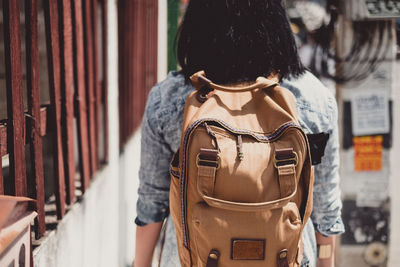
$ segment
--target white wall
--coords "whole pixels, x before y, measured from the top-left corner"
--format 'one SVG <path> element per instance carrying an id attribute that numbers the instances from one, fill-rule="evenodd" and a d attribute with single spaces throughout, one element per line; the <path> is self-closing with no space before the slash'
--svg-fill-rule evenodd
<path id="1" fill-rule="evenodd" d="M 393 108 L 393 146 L 391 150 L 391 161 L 390 180 L 391 212 L 390 242 L 389 255 L 389 262 L 388 266 L 391 267 L 400 266 L 400 196 L 399 192 L 400 184 L 400 166 L 399 162 L 400 148 L 400 79 L 399 75 L 400 71 L 400 60 L 397 60 L 393 73 L 394 79 L 392 92 Z"/>
<path id="2" fill-rule="evenodd" d="M 119 161 L 120 165 L 120 202 L 119 206 L 120 212 L 120 223 L 119 227 L 121 236 L 120 243 L 121 253 L 123 253 L 119 266 L 128 266 L 133 262 L 135 247 L 135 234 L 136 226 L 134 222 L 136 215 L 136 207 L 138 183 L 138 173 L 140 158 L 139 151 L 140 153 L 140 134 L 138 133 L 126 144 L 124 152 Z"/>
<path id="3" fill-rule="evenodd" d="M 168 37 L 167 35 L 168 31 L 167 4 L 167 0 L 159 0 L 158 3 L 158 60 L 157 65 L 158 69 L 157 76 L 157 80 L 160 81 L 166 77 L 167 73 L 167 68 L 168 60 L 167 56 L 168 42 Z"/>
<path id="4" fill-rule="evenodd" d="M 34 251 L 34 266 L 41 267 L 69 267 L 73 266 L 98 267 L 117 266 L 118 258 L 118 238 L 116 222 L 118 217 L 118 210 L 114 208 L 117 204 L 117 185 L 116 180 L 119 178 L 113 174 L 112 168 L 108 167 L 98 175 L 86 193 L 82 202 L 74 204 L 72 208 L 58 225 L 56 230 L 51 232 L 45 239 L 43 243 Z"/>

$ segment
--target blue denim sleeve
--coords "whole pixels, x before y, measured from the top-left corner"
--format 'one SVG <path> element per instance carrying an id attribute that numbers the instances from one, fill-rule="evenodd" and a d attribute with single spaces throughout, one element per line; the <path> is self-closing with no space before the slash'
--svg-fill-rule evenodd
<path id="1" fill-rule="evenodd" d="M 311 218 L 314 224 L 315 230 L 325 236 L 336 235 L 344 232 L 344 226 L 341 217 L 341 212 L 342 204 L 340 194 L 340 189 L 339 185 L 340 181 L 339 174 L 339 161 L 340 163 L 339 150 L 340 144 L 339 144 L 338 121 L 338 113 L 336 101 L 331 95 L 328 100 L 329 123 L 330 127 L 328 131 L 330 135 L 321 163 L 315 166 L 315 176 L 313 200 L 313 211 L 311 215 Z"/>
<path id="2" fill-rule="evenodd" d="M 143 226 L 150 223 L 163 221 L 169 215 L 169 189 L 170 185 L 169 168 L 169 163 L 172 156 L 172 152 L 168 144 L 164 141 L 162 127 L 160 119 L 160 103 L 161 99 L 160 88 L 156 85 L 150 92 L 142 121 L 141 132 L 141 159 L 139 173 L 139 183 L 137 207 L 137 217 L 135 221 L 136 225 Z"/>

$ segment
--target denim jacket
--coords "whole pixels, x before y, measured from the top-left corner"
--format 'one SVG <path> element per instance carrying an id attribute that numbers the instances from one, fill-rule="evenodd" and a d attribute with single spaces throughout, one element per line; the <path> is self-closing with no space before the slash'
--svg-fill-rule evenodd
<path id="1" fill-rule="evenodd" d="M 163 221 L 169 214 L 169 187 L 170 183 L 169 170 L 169 163 L 173 154 L 179 148 L 184 108 L 186 98 L 194 89 L 190 83 L 186 83 L 183 75 L 178 72 L 170 72 L 165 80 L 154 86 L 150 92 L 147 102 L 141 130 L 141 163 L 139 173 L 140 180 L 136 224 L 142 226 L 150 223 Z M 334 97 L 326 87 L 314 76 L 309 71 L 298 78 L 285 80 L 280 84 L 292 92 L 295 96 L 300 125 L 306 133 L 329 133 L 329 137 L 321 163 L 315 166 L 315 177 L 313 199 L 313 209 L 311 217 L 306 226 L 303 233 L 303 256 L 302 266 L 316 266 L 316 250 L 315 231 L 327 236 L 340 234 L 344 232 L 344 227 L 341 218 L 341 203 L 339 183 L 339 146 L 337 105 Z M 173 224 L 170 219 L 167 223 L 166 241 L 162 255 L 161 266 L 175 267 L 180 265 L 177 253 L 175 233 Z"/>

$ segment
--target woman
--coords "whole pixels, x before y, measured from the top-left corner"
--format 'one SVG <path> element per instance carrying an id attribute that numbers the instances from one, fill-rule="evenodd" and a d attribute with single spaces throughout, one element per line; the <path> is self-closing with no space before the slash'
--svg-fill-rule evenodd
<path id="1" fill-rule="evenodd" d="M 200 70 L 205 70 L 207 77 L 216 83 L 225 84 L 254 81 L 259 76 L 267 77 L 272 73 L 279 73 L 282 86 L 287 88 L 295 95 L 300 124 L 306 133 L 329 133 L 329 137 L 321 163 L 315 166 L 314 207 L 312 215 L 303 232 L 303 256 L 302 266 L 334 266 L 334 236 L 344 231 L 341 215 L 341 206 L 338 171 L 339 155 L 339 147 L 337 121 L 337 106 L 334 98 L 324 86 L 310 73 L 305 71 L 298 57 L 294 40 L 284 8 L 279 0 L 254 0 L 250 1 L 236 0 L 190 0 L 177 39 L 178 58 L 182 71 L 178 72 L 171 72 L 165 80 L 155 86 L 150 92 L 142 125 L 142 141 L 139 196 L 137 204 L 137 226 L 135 267 L 150 267 L 154 249 L 160 234 L 162 223 L 169 215 L 169 162 L 174 152 L 179 148 L 185 99 L 194 89 L 187 77 Z M 179 266 L 176 244 L 175 231 L 171 220 L 167 220 L 166 229 L 166 237 L 161 259 L 161 266 Z M 321 247 L 318 258 L 317 245 Z"/>

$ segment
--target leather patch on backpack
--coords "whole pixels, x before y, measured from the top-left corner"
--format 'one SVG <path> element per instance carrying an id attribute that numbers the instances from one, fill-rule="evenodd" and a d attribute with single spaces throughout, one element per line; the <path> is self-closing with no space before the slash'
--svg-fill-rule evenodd
<path id="1" fill-rule="evenodd" d="M 231 248 L 231 259 L 234 260 L 264 260 L 265 256 L 265 239 L 232 239 Z"/>

